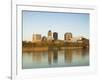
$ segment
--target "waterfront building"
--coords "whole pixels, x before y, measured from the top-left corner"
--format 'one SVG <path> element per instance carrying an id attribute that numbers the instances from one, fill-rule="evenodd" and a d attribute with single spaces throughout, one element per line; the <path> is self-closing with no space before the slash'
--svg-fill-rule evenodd
<path id="1" fill-rule="evenodd" d="M 75 36 L 77 37 L 73 37 L 71 41 L 74 42 L 82 43 L 82 37 L 80 36 Z"/>
<path id="2" fill-rule="evenodd" d="M 54 39 L 52 37 L 52 33 L 50 29 L 48 32 L 48 40 L 52 41 L 50 40 Z"/>
<path id="3" fill-rule="evenodd" d="M 58 33 L 56 32 L 53 33 L 53 38 L 54 40 L 58 40 Z"/>
<path id="4" fill-rule="evenodd" d="M 87 47 L 89 47 L 89 39 L 84 38 L 84 37 L 79 36 L 77 37 L 73 37 L 71 41 L 73 43 L 75 43 L 82 44 L 82 46 Z"/>
<path id="5" fill-rule="evenodd" d="M 68 32 L 69 33 L 65 33 L 64 36 L 64 40 L 68 42 L 71 42 L 72 38 L 72 33 Z"/>
<path id="6" fill-rule="evenodd" d="M 40 42 L 41 40 L 41 34 L 33 34 L 32 42 Z"/>
<path id="7" fill-rule="evenodd" d="M 83 38 L 82 39 L 83 47 L 89 47 L 89 39 Z"/>

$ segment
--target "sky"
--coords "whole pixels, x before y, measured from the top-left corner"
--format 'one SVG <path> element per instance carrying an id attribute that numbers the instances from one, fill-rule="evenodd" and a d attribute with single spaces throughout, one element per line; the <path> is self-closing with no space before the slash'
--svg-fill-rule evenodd
<path id="1" fill-rule="evenodd" d="M 65 12 L 67 13 L 61 12 L 45 12 L 41 11 L 43 12 L 35 11 L 23 11 L 22 14 L 23 17 L 22 18 L 23 24 L 22 22 L 23 26 L 22 24 L 23 30 L 23 42 L 24 40 L 27 41 L 32 41 L 32 34 L 41 34 L 42 36 L 46 36 L 47 38 L 47 34 L 50 29 L 53 32 L 58 32 L 58 39 L 59 39 L 63 40 L 64 38 L 64 34 L 67 32 L 71 32 L 73 35 L 73 37 L 82 36 L 86 38 L 89 38 L 89 14 L 87 13 L 69 13 Z"/>

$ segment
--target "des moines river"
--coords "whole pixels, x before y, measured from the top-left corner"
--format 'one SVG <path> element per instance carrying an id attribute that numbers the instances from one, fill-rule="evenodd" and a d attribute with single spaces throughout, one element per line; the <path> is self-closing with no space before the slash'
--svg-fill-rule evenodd
<path id="1" fill-rule="evenodd" d="M 23 52 L 22 55 L 22 68 L 25 69 L 40 68 L 44 68 L 59 67 L 64 67 L 79 66 L 88 66 L 89 64 L 89 49 L 85 49 L 81 48 L 82 49 L 71 49 L 57 50 L 56 49 L 45 51 L 39 51 L 27 52 Z"/>

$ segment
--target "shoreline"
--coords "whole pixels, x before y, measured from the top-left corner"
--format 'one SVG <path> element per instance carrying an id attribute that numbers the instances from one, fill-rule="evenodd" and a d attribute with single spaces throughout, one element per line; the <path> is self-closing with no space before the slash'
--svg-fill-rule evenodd
<path id="1" fill-rule="evenodd" d="M 27 48 L 22 48 L 22 52 L 27 52 L 30 51 L 28 52 L 35 51 L 47 51 L 48 49 L 48 47 L 39 47 L 29 48 L 25 47 Z"/>
<path id="2" fill-rule="evenodd" d="M 58 50 L 71 49 L 82 49 L 84 47 L 62 47 L 58 48 L 54 47 L 55 48 L 50 47 L 52 48 L 44 47 L 36 47 L 32 48 L 24 47 L 23 49 L 22 47 L 22 52 L 26 52 L 39 51 L 37 52 L 42 51 L 54 50 Z"/>

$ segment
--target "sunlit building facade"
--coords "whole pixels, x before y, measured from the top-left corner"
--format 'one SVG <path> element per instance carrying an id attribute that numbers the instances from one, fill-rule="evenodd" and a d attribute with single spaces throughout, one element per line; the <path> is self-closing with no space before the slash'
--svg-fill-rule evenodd
<path id="1" fill-rule="evenodd" d="M 64 40 L 68 42 L 71 42 L 72 38 L 72 33 L 68 32 L 69 33 L 65 33 L 64 36 Z"/>
<path id="2" fill-rule="evenodd" d="M 40 42 L 41 40 L 41 34 L 33 34 L 32 42 L 34 43 L 35 42 Z"/>
<path id="3" fill-rule="evenodd" d="M 53 38 L 52 37 L 52 33 L 50 29 L 48 32 L 48 40 L 52 40 Z"/>

